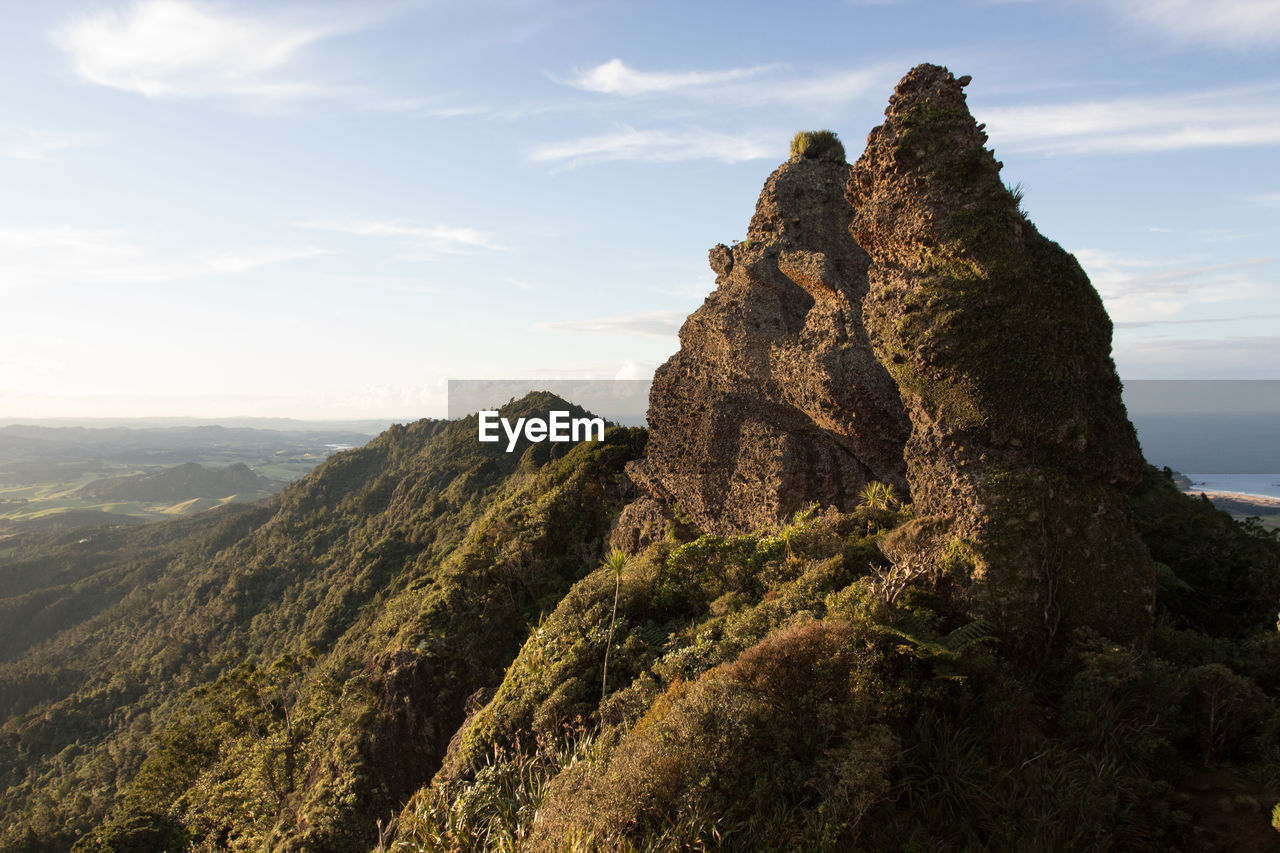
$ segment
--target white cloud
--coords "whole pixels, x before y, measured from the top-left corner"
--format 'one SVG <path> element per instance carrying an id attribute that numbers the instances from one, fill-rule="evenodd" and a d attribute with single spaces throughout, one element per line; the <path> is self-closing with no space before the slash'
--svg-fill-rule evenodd
<path id="1" fill-rule="evenodd" d="M 537 328 L 545 331 L 568 332 L 578 332 L 615 335 L 637 335 L 663 337 L 675 336 L 686 317 L 685 311 L 660 311 L 654 312 L 578 321 L 567 321 L 537 324 Z"/>
<path id="2" fill-rule="evenodd" d="M 123 231 L 56 226 L 54 227 L 0 228 L 0 280 L 8 287 L 69 282 L 160 281 L 178 274 L 177 268 L 154 263 L 141 248 L 131 243 Z"/>
<path id="3" fill-rule="evenodd" d="M 359 219 L 313 219 L 298 223 L 298 227 L 336 232 L 365 237 L 399 238 L 411 247 L 409 251 L 397 256 L 401 260 L 427 260 L 442 254 L 455 254 L 469 249 L 506 250 L 487 232 L 472 228 L 441 225 L 424 226 L 410 223 Z"/>
<path id="4" fill-rule="evenodd" d="M 568 161 L 573 164 L 592 162 L 627 160 L 661 163 L 700 159 L 714 159 L 729 163 L 778 157 L 786 153 L 776 138 L 766 139 L 756 135 L 733 134 L 696 129 L 680 130 L 653 129 L 641 130 L 627 127 L 611 133 L 581 137 L 541 145 L 530 152 L 529 159 L 538 162 Z"/>
<path id="5" fill-rule="evenodd" d="M 1187 43 L 1200 43 L 1234 48 L 1256 46 L 1272 46 L 1280 44 L 1280 5 L 1273 0 L 1152 0 L 1094 0 L 1095 4 L 1142 30 Z"/>
<path id="6" fill-rule="evenodd" d="M 1091 278 L 1100 291 L 1117 295 L 1141 295 L 1146 296 L 1179 293 L 1202 287 L 1207 278 L 1221 278 L 1220 273 L 1254 268 L 1274 264 L 1277 258 L 1257 258 L 1212 264 L 1168 267 L 1167 262 L 1129 258 L 1085 248 L 1076 252 L 1077 259 L 1090 271 Z M 1154 271 L 1138 274 L 1135 270 L 1159 267 Z"/>
<path id="7" fill-rule="evenodd" d="M 308 79 L 295 67 L 306 48 L 323 39 L 359 28 L 352 22 L 307 22 L 238 14 L 215 6 L 183 0 L 138 0 L 121 11 L 103 11 L 81 16 L 55 32 L 54 40 L 68 55 L 76 74 L 93 83 L 156 98 L 241 97 L 275 99 L 335 95 L 334 88 Z"/>
<path id="8" fill-rule="evenodd" d="M 288 247 L 267 247 L 249 251 L 217 254 L 204 259 L 204 262 L 212 272 L 234 274 L 265 266 L 297 260 L 304 260 L 335 253 L 331 250 L 313 247 L 292 248 Z"/>
<path id="9" fill-rule="evenodd" d="M 619 58 L 578 72 L 561 82 L 579 89 L 631 100 L 662 96 L 661 111 L 652 114 L 656 126 L 640 129 L 628 124 L 607 132 L 544 143 L 532 149 L 528 156 L 534 162 L 566 162 L 574 164 L 608 161 L 638 161 L 660 163 L 707 159 L 731 163 L 785 156 L 785 133 L 768 134 L 758 129 L 758 120 L 753 119 L 756 130 L 745 132 L 718 131 L 687 123 L 672 127 L 671 117 L 774 106 L 789 109 L 831 111 L 858 97 L 872 96 L 878 101 L 900 70 L 884 65 L 803 76 L 781 65 L 762 65 L 716 70 L 641 71 L 629 67 Z M 671 108 L 672 98 L 697 102 L 687 107 Z"/>
<path id="10" fill-rule="evenodd" d="M 1254 195 L 1249 197 L 1249 201 L 1262 206 L 1275 207 L 1280 207 L 1280 192 L 1272 192 Z"/>
<path id="11" fill-rule="evenodd" d="M 768 104 L 830 105 L 873 94 L 878 98 L 893 79 L 894 69 L 884 65 L 861 69 L 845 70 L 807 77 L 787 73 L 780 65 L 763 65 L 710 71 L 646 72 L 629 68 L 621 59 L 614 59 L 594 68 L 577 71 L 564 82 L 578 89 L 623 97 L 658 95 L 675 95 L 696 98 L 730 106 L 756 106 Z"/>
<path id="12" fill-rule="evenodd" d="M 325 395 L 320 404 L 325 407 L 355 412 L 367 416 L 378 415 L 415 418 L 444 415 L 447 403 L 447 387 L 440 381 L 412 385 L 392 384 L 367 384 L 351 392 L 343 394 Z"/>
<path id="13" fill-rule="evenodd" d="M 625 96 L 632 96 L 702 88 L 758 75 L 771 66 L 757 66 L 719 71 L 643 72 L 627 67 L 621 59 L 616 58 L 594 68 L 576 71 L 567 82 L 571 85 L 588 91 Z"/>
<path id="14" fill-rule="evenodd" d="M 83 144 L 80 139 L 71 135 L 53 133 L 29 128 L 21 129 L 0 129 L 0 157 L 11 159 L 30 160 L 46 160 L 51 154 Z"/>
<path id="15" fill-rule="evenodd" d="M 1252 276 L 1253 271 L 1277 263 L 1278 258 L 1254 258 L 1237 261 L 1207 264 L 1179 259 L 1135 257 L 1086 248 L 1073 252 L 1104 300 L 1107 310 L 1118 327 L 1140 327 L 1171 319 L 1193 307 L 1248 299 L 1263 293 L 1266 287 Z"/>
<path id="16" fill-rule="evenodd" d="M 62 368 L 62 364 L 50 360 L 23 358 L 0 360 L 0 383 L 8 383 L 20 380 L 37 379 L 42 379 Z"/>
<path id="17" fill-rule="evenodd" d="M 1130 379 L 1280 379 L 1280 336 L 1240 336 L 1224 338 L 1195 338 L 1118 342 L 1115 348 L 1115 358 L 1120 376 Z"/>
<path id="18" fill-rule="evenodd" d="M 837 103 L 872 94 L 879 96 L 892 87 L 893 75 L 883 66 L 873 68 L 839 72 L 820 76 L 779 82 L 761 89 L 757 96 L 762 102 L 817 103 Z"/>
<path id="19" fill-rule="evenodd" d="M 1280 319 L 1280 314 L 1254 314 L 1231 317 L 1197 318 L 1173 320 L 1157 320 L 1122 322 L 1115 322 L 1115 328 L 1143 328 L 1157 326 L 1180 325 L 1197 325 L 1239 322 L 1251 322 L 1261 320 Z"/>
<path id="20" fill-rule="evenodd" d="M 1280 145 L 1280 86 L 1274 83 L 1257 87 L 1099 100 L 1064 104 L 982 108 L 974 111 L 985 124 L 995 147 L 1061 154 L 1139 153 L 1204 148 Z"/>
<path id="21" fill-rule="evenodd" d="M 218 274 L 240 274 L 265 265 L 312 258 L 330 252 L 312 247 L 261 247 L 200 257 L 162 258 L 137 243 L 133 236 L 124 231 L 67 226 L 0 228 L 0 288 L 100 283 L 158 283 Z"/>
<path id="22" fill-rule="evenodd" d="M 658 365 L 650 363 L 640 362 L 633 360 L 625 360 L 614 376 L 614 380 L 651 380 Z"/>

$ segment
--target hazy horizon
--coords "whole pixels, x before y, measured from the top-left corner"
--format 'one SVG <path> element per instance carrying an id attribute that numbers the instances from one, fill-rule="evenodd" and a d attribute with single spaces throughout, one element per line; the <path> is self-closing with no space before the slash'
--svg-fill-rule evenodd
<path id="1" fill-rule="evenodd" d="M 1280 135 L 1280 5 L 1251 0 L 1198 5 L 1180 0 L 955 3 L 929 7 L 911 1 L 816 4 L 780 14 L 775 4 L 674 4 L 351 2 L 312 4 L 234 0 L 58 0 L 10 7 L 0 39 L 0 182 L 0 282 L 8 322 L 0 347 L 0 418 L 195 416 L 401 421 L 444 414 L 448 377 L 645 378 L 678 347 L 676 329 L 714 287 L 707 249 L 743 237 L 760 189 L 798 129 L 832 128 L 855 159 L 901 74 L 923 60 L 972 76 L 968 102 L 1035 224 L 1080 259 L 1115 321 L 1115 356 L 1121 375 L 1146 379 L 1280 378 L 1280 252 L 1280 178 L 1274 166 Z"/>

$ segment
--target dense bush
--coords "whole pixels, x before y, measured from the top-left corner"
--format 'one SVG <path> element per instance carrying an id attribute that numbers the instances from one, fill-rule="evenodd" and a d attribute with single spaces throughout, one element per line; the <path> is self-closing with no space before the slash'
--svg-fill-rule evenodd
<path id="1" fill-rule="evenodd" d="M 792 159 L 802 158 L 807 159 L 829 160 L 844 163 L 846 158 L 845 149 L 835 133 L 829 130 L 803 131 L 797 132 L 790 145 L 790 154 Z"/>

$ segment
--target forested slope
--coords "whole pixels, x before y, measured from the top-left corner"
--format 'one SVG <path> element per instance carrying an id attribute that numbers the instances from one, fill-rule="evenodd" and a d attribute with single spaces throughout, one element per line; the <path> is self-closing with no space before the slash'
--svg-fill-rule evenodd
<path id="1" fill-rule="evenodd" d="M 262 506 L 224 509 L 168 524 L 98 532 L 87 541 L 46 539 L 0 565 L 0 708 L 4 711 L 2 849 L 65 849 L 105 818 L 105 837 L 161 837 L 174 832 L 215 848 L 351 849 L 372 841 L 377 821 L 432 773 L 473 692 L 496 683 L 533 622 L 598 561 L 607 527 L 623 497 L 622 466 L 643 449 L 644 432 L 612 429 L 603 443 L 522 445 L 513 452 L 475 442 L 475 418 L 459 422 L 425 421 L 393 428 L 362 448 L 342 453 Z M 570 406 L 547 395 L 532 395 L 503 409 L 510 418 Z"/>

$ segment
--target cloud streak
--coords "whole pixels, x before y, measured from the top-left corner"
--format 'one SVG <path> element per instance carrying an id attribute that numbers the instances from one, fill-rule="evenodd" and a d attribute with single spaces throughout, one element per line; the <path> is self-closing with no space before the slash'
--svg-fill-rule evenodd
<path id="1" fill-rule="evenodd" d="M 145 284 L 164 283 L 211 275 L 237 275 L 268 265 L 308 259 L 332 253 L 328 250 L 312 247 L 262 247 L 201 257 L 161 258 L 135 242 L 130 234 L 121 230 L 85 228 L 72 226 L 0 228 L 0 288 L 78 284 Z"/>
<path id="2" fill-rule="evenodd" d="M 615 58 L 594 68 L 576 71 L 566 82 L 576 88 L 599 93 L 626 96 L 646 95 L 684 90 L 702 89 L 758 75 L 768 70 L 772 66 L 757 66 L 719 71 L 645 72 L 627 67 L 621 59 Z"/>
<path id="3" fill-rule="evenodd" d="M 766 139 L 758 135 L 739 135 L 696 129 L 675 130 L 667 129 L 639 129 L 625 127 L 610 133 L 580 137 L 543 144 L 529 152 L 528 159 L 535 162 L 567 162 L 572 165 L 597 162 L 629 160 L 656 163 L 664 163 L 702 159 L 711 159 L 729 163 L 778 157 L 785 152 L 776 139 Z"/>
<path id="4" fill-rule="evenodd" d="M 1171 325 L 1192 325 L 1255 321 L 1259 320 L 1280 319 L 1280 314 L 1259 314 L 1230 317 L 1205 318 L 1172 320 L 1157 320 L 1122 322 L 1118 322 L 1113 325 L 1117 328 L 1142 328 Z"/>
<path id="5" fill-rule="evenodd" d="M 1237 336 L 1222 338 L 1165 339 L 1153 341 L 1118 342 L 1115 348 L 1115 358 L 1120 374 L 1127 379 L 1280 379 L 1280 336 Z"/>
<path id="6" fill-rule="evenodd" d="M 1256 87 L 1097 100 L 1061 104 L 982 108 L 974 111 L 986 125 L 994 147 L 1066 155 L 1142 153 L 1194 149 L 1280 145 L 1280 83 Z"/>
<path id="7" fill-rule="evenodd" d="M 790 73 L 782 65 L 760 65 L 719 70 L 657 71 L 641 71 L 630 67 L 616 58 L 593 68 L 578 70 L 560 82 L 581 90 L 624 98 L 663 96 L 692 98 L 728 106 L 759 106 L 771 104 L 828 105 L 843 103 L 856 98 L 880 94 L 892 81 L 893 69 L 886 65 L 832 72 L 807 77 Z"/>
<path id="8" fill-rule="evenodd" d="M 0 129 L 0 157 L 19 160 L 40 161 L 48 159 L 52 154 L 82 145 L 82 140 L 69 135 L 54 133 L 28 128 L 21 129 Z"/>
<path id="9" fill-rule="evenodd" d="M 1215 0 L 1211 3 L 1194 0 L 1095 0 L 1095 4 L 1140 30 L 1183 42 L 1233 48 L 1274 46 L 1280 44 L 1280 6 L 1271 0 Z"/>
<path id="10" fill-rule="evenodd" d="M 306 78 L 296 67 L 306 49 L 322 40 L 360 28 L 357 23 L 334 21 L 311 23 L 238 14 L 183 0 L 139 0 L 122 11 L 104 11 L 81 16 L 54 32 L 53 40 L 67 55 L 76 74 L 89 82 L 154 98 L 185 99 L 232 97 L 275 100 L 332 96 L 342 91 Z"/>
<path id="11" fill-rule="evenodd" d="M 1126 256 L 1106 251 L 1085 248 L 1073 252 L 1102 297 L 1117 328 L 1140 328 L 1174 320 L 1175 315 L 1194 305 L 1208 305 L 1249 299 L 1265 287 L 1254 277 L 1255 272 L 1278 262 L 1280 258 L 1265 257 L 1210 264 Z"/>
<path id="12" fill-rule="evenodd" d="M 444 254 L 454 254 L 475 249 L 505 251 L 505 247 L 497 243 L 490 233 L 473 228 L 443 225 L 420 225 L 406 222 L 359 219 L 312 219 L 297 223 L 300 228 L 329 231 L 363 237 L 399 239 L 412 247 L 412 251 L 398 257 L 405 260 L 425 260 Z"/>
<path id="13" fill-rule="evenodd" d="M 545 331 L 640 336 L 670 337 L 677 334 L 686 317 L 686 313 L 681 311 L 661 311 L 577 321 L 567 321 L 537 324 L 536 328 Z"/>

